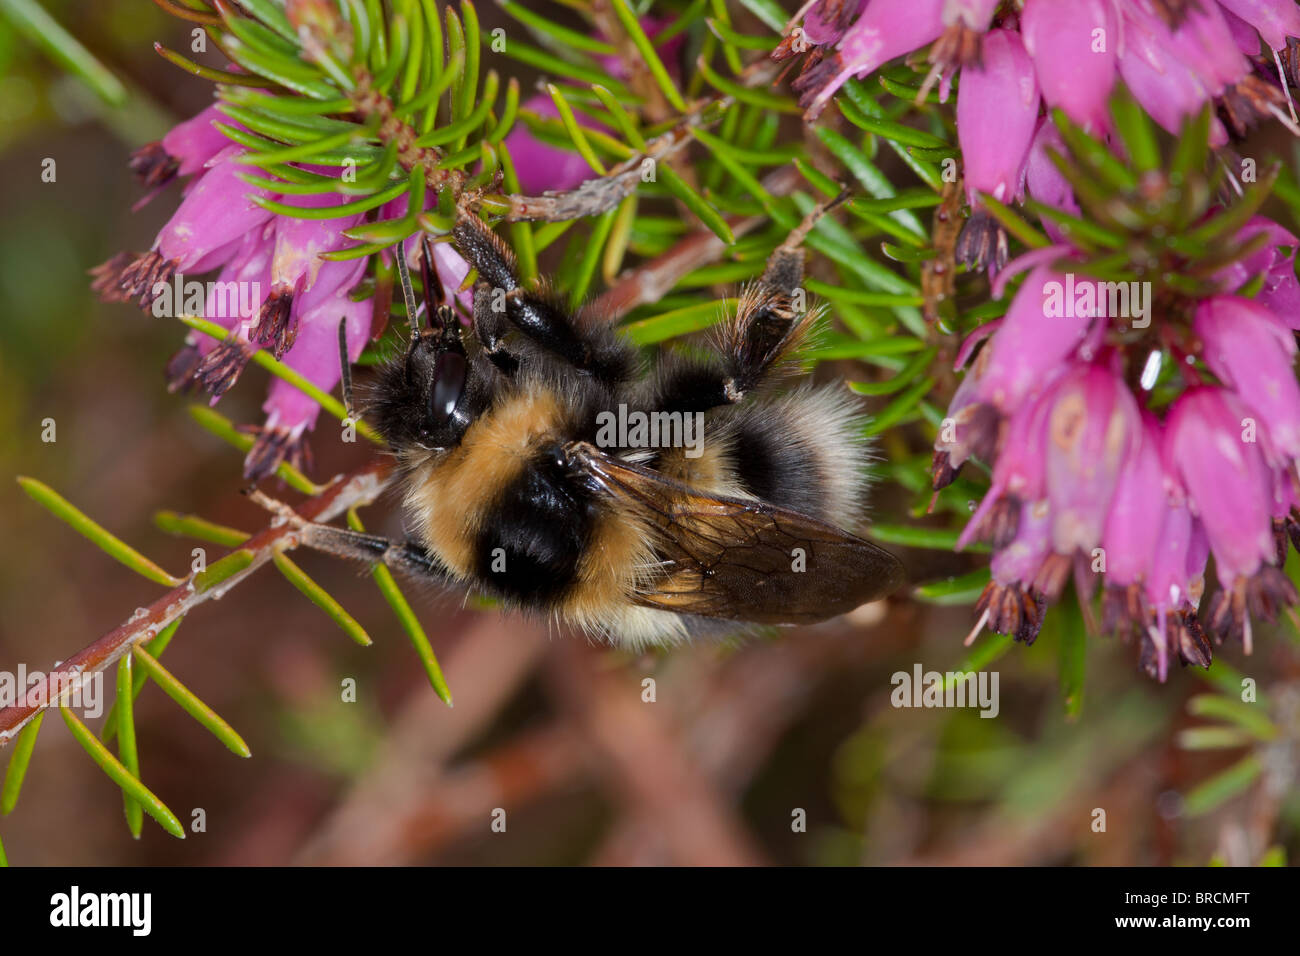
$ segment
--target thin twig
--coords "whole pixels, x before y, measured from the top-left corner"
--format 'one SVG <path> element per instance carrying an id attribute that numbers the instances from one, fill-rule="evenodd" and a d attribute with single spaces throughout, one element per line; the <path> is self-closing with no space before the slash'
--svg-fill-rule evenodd
<path id="1" fill-rule="evenodd" d="M 622 277 L 592 303 L 593 313 L 615 322 L 640 305 L 659 301 L 687 274 L 703 266 L 719 261 L 730 247 L 709 230 L 701 230 L 689 234 L 666 252 Z M 765 189 L 773 196 L 785 196 L 794 191 L 803 180 L 795 166 L 785 166 L 772 171 L 762 181 Z M 737 240 L 767 222 L 767 216 L 732 216 L 727 218 L 727 224 Z"/>
<path id="2" fill-rule="evenodd" d="M 4 746 L 38 713 L 78 690 L 89 675 L 108 668 L 133 646 L 150 640 L 164 627 L 203 603 L 222 596 L 270 559 L 275 550 L 289 550 L 297 547 L 295 528 L 280 519 L 276 520 L 235 550 L 251 552 L 252 557 L 247 566 L 220 583 L 205 590 L 196 589 L 194 576 L 147 607 L 139 610 L 129 619 L 65 661 L 59 669 L 46 674 L 41 682 L 30 688 L 25 696 L 40 702 L 16 704 L 0 710 L 0 747 Z M 328 522 L 351 508 L 371 504 L 385 488 L 391 463 L 384 459 L 377 459 L 368 465 L 337 479 L 319 495 L 304 502 L 297 510 L 303 519 Z"/>

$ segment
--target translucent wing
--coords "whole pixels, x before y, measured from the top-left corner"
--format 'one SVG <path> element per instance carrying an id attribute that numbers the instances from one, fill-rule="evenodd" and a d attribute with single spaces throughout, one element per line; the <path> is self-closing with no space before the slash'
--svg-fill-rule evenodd
<path id="1" fill-rule="evenodd" d="M 657 533 L 656 548 L 662 560 L 662 571 L 636 598 L 638 604 L 677 613 L 771 624 L 804 624 L 825 620 L 895 591 L 905 581 L 901 563 L 884 549 L 817 519 L 761 501 L 712 496 L 647 469 L 613 458 L 586 443 L 569 446 L 570 458 L 598 490 L 624 502 Z"/>

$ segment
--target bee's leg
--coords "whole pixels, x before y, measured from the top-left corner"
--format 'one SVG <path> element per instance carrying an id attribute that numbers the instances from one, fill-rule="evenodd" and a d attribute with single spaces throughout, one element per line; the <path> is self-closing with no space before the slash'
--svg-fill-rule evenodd
<path id="1" fill-rule="evenodd" d="M 452 233 L 457 248 L 477 271 L 482 291 L 476 286 L 474 307 L 476 332 L 481 327 L 491 341 L 498 342 L 509 329 L 516 330 L 533 343 L 575 367 L 609 384 L 627 380 L 633 370 L 633 352 L 608 326 L 601 324 L 584 325 L 558 303 L 542 293 L 524 287 L 519 283 L 515 258 L 503 241 L 479 217 L 463 212 Z"/>
<path id="2" fill-rule="evenodd" d="M 508 323 L 504 309 L 493 309 L 494 291 L 487 282 L 479 281 L 474 285 L 472 318 L 475 335 L 489 360 L 506 375 L 513 375 L 519 364 L 519 360 L 503 343 L 508 330 Z"/>
<path id="3" fill-rule="evenodd" d="M 808 308 L 806 292 L 802 289 L 804 257 L 801 244 L 818 219 L 849 196 L 846 192 L 814 208 L 770 257 L 762 277 L 742 292 L 735 316 L 723 326 L 714 344 L 717 357 L 711 360 L 674 360 L 661 367 L 649 403 L 662 410 L 692 412 L 740 402 L 785 358 L 796 349 L 816 321 L 820 310 Z"/>
<path id="4" fill-rule="evenodd" d="M 304 523 L 298 536 L 302 545 L 334 556 L 371 565 L 382 563 L 394 571 L 418 578 L 432 579 L 442 584 L 450 583 L 451 578 L 447 569 L 416 542 L 409 540 L 397 542 L 384 537 L 316 523 Z"/>
<path id="5" fill-rule="evenodd" d="M 371 565 L 382 563 L 392 569 L 416 577 L 431 578 L 443 584 L 451 580 L 448 570 L 417 543 L 410 540 L 398 543 L 382 536 L 355 531 L 310 521 L 301 517 L 290 506 L 251 488 L 247 493 L 253 501 L 293 526 L 295 535 L 300 545 L 338 557 Z"/>

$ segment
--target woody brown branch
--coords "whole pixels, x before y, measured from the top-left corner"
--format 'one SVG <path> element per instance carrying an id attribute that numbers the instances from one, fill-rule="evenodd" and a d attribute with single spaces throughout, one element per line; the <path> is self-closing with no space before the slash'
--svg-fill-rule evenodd
<path id="1" fill-rule="evenodd" d="M 105 670 L 136 645 L 149 641 L 163 628 L 203 603 L 222 596 L 271 559 L 274 552 L 296 548 L 295 528 L 277 519 L 235 550 L 252 552 L 252 561 L 246 568 L 210 589 L 200 591 L 195 588 L 193 576 L 123 623 L 68 659 L 57 669 L 45 674 L 43 680 L 26 691 L 26 699 L 40 702 L 15 704 L 0 710 L 0 748 L 10 742 L 22 728 L 40 712 L 76 692 L 91 674 Z M 306 520 L 327 522 L 351 509 L 372 503 L 386 486 L 391 463 L 385 460 L 376 461 L 336 480 L 319 495 L 306 501 L 296 511 Z"/>

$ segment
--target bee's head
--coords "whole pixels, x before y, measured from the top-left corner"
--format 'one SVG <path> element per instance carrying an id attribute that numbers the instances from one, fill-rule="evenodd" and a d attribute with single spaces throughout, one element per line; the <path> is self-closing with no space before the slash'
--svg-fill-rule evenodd
<path id="1" fill-rule="evenodd" d="M 386 367 L 373 391 L 369 412 L 381 434 L 394 449 L 415 446 L 430 449 L 454 448 L 485 404 L 484 383 L 475 372 L 461 341 L 459 324 L 449 308 L 443 322 L 412 337 L 404 358 L 395 360 Z"/>

